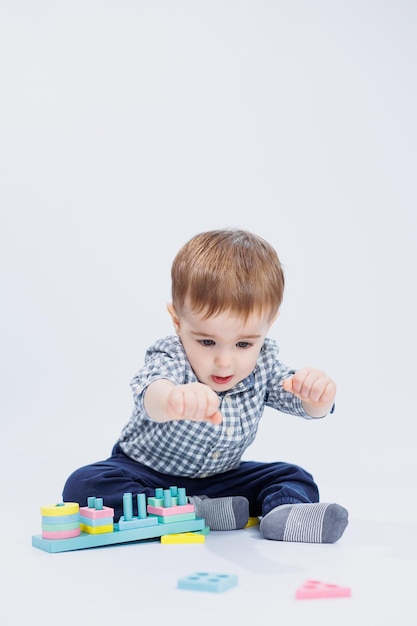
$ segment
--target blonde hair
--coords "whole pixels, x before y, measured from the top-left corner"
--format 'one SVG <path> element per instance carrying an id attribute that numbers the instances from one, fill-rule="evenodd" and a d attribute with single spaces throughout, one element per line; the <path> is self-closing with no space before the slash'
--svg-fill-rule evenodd
<path id="1" fill-rule="evenodd" d="M 245 319 L 252 313 L 268 314 L 271 320 L 278 311 L 282 301 L 284 288 L 284 274 L 275 249 L 262 238 L 245 230 L 233 229 L 207 231 L 196 235 L 181 248 L 175 257 L 171 268 L 172 290 L 172 304 L 178 315 L 182 313 L 186 300 L 195 313 L 204 313 L 205 319 L 228 311 Z"/>

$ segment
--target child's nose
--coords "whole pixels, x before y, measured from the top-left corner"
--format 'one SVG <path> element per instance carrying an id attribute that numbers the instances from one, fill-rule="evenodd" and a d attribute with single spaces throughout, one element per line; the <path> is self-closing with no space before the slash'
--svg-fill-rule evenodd
<path id="1" fill-rule="evenodd" d="M 229 352 L 227 351 L 221 351 L 216 354 L 216 356 L 215 361 L 217 366 L 222 368 L 226 368 L 230 366 L 231 362 L 231 357 Z"/>

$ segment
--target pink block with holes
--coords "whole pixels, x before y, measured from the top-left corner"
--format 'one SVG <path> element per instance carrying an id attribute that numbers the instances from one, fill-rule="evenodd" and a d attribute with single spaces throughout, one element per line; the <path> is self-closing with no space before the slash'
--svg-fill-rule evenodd
<path id="1" fill-rule="evenodd" d="M 151 505 L 147 505 L 147 512 L 152 514 L 164 516 L 177 515 L 194 512 L 194 504 L 187 504 L 185 505 L 179 505 L 171 507 L 156 507 Z"/>
<path id="2" fill-rule="evenodd" d="M 309 599 L 330 598 L 351 597 L 351 589 L 347 587 L 342 586 L 310 579 L 304 582 L 305 583 L 296 590 L 296 599 Z"/>
<path id="3" fill-rule="evenodd" d="M 80 516 L 91 519 L 97 519 L 110 518 L 114 516 L 114 509 L 110 507 L 103 506 L 103 509 L 98 509 L 86 507 L 80 507 L 79 512 L 80 512 Z"/>

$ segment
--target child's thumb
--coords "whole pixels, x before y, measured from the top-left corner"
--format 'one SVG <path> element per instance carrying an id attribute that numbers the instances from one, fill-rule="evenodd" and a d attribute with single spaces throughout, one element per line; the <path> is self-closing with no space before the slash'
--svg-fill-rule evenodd
<path id="1" fill-rule="evenodd" d="M 282 386 L 284 390 L 288 392 L 292 392 L 292 376 L 287 378 L 283 381 L 283 382 Z"/>
<path id="2" fill-rule="evenodd" d="M 223 417 L 220 411 L 218 411 L 212 415 L 207 417 L 207 420 L 212 423 L 218 425 L 222 423 Z"/>

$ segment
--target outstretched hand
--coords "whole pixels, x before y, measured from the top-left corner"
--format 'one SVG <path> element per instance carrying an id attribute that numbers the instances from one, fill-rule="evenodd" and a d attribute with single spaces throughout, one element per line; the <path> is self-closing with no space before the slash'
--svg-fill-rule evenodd
<path id="1" fill-rule="evenodd" d="M 291 392 L 302 401 L 305 411 L 313 417 L 321 417 L 327 414 L 333 406 L 336 393 L 336 386 L 333 380 L 322 371 L 314 368 L 307 367 L 296 371 L 291 377 L 285 379 L 282 385 L 285 391 Z"/>
<path id="2" fill-rule="evenodd" d="M 176 386 L 172 388 L 167 399 L 167 411 L 171 419 L 187 419 L 195 421 L 207 421 L 216 424 L 222 423 L 222 416 L 219 410 L 220 401 L 218 395 L 209 387 L 203 383 L 195 382 Z"/>

